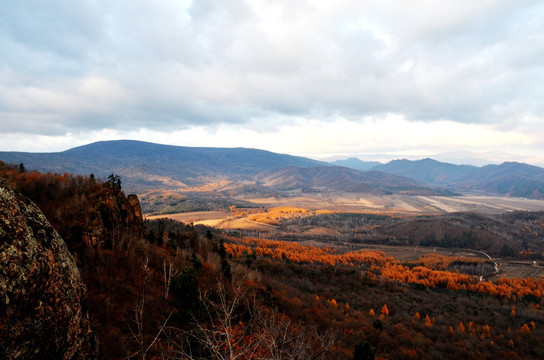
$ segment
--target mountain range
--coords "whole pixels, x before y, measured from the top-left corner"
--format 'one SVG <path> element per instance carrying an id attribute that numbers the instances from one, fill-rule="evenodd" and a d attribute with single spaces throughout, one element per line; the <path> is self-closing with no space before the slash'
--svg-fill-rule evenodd
<path id="1" fill-rule="evenodd" d="M 125 189 L 136 192 L 157 188 L 185 189 L 222 181 L 249 182 L 268 188 L 285 190 L 302 189 L 306 191 L 318 191 L 324 189 L 355 192 L 368 192 L 377 194 L 400 193 L 434 195 L 450 195 L 456 192 L 472 192 L 538 199 L 544 199 L 544 168 L 516 162 L 506 162 L 499 165 L 488 165 L 480 167 L 468 165 L 456 165 L 431 159 L 413 160 L 394 160 L 385 164 L 353 158 L 329 163 L 301 157 L 255 149 L 237 148 L 183 147 L 128 140 L 98 142 L 54 153 L 0 152 L 0 160 L 9 163 L 23 163 L 26 169 L 64 173 L 91 174 L 104 178 L 111 174 L 121 175 Z"/>
<path id="2" fill-rule="evenodd" d="M 462 192 L 468 191 L 536 199 L 544 199 L 544 168 L 517 162 L 505 162 L 499 165 L 492 164 L 481 167 L 466 165 L 457 165 L 439 162 L 429 158 L 415 161 L 405 160 L 394 160 L 386 164 L 376 166 L 371 169 L 401 176 L 405 176 L 438 186 L 442 186 Z"/>

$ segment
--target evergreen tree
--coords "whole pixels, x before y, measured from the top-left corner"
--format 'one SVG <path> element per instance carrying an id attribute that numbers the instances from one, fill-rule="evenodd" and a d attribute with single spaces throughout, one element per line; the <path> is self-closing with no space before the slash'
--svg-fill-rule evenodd
<path id="1" fill-rule="evenodd" d="M 375 358 L 375 352 L 367 341 L 361 341 L 354 347 L 353 360 L 374 360 Z"/>
<path id="2" fill-rule="evenodd" d="M 198 318 L 201 316 L 203 306 L 200 299 L 199 294 L 198 282 L 193 268 L 184 268 L 179 275 L 175 277 L 172 283 L 171 293 L 174 300 L 174 306 L 178 309 L 177 318 L 178 322 L 186 323 L 190 321 L 194 318 Z"/>
<path id="3" fill-rule="evenodd" d="M 119 175 L 114 175 L 112 172 L 112 174 L 108 176 L 108 182 L 112 188 L 120 191 L 121 189 L 121 179 Z"/>

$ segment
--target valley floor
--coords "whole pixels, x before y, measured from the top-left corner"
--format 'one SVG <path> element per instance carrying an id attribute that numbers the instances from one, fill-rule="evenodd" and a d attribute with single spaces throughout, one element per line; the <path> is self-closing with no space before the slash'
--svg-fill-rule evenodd
<path id="1" fill-rule="evenodd" d="M 291 197 L 265 197 L 239 196 L 241 200 L 264 206 L 295 206 L 314 209 L 323 209 L 346 212 L 409 214 L 420 214 L 427 213 L 431 214 L 472 211 L 487 214 L 495 214 L 510 211 L 520 210 L 537 211 L 544 210 L 544 200 L 535 200 L 519 198 L 471 195 L 455 196 L 433 196 L 387 195 L 383 196 L 370 194 L 352 193 L 323 193 L 311 194 L 293 193 Z"/>
<path id="2" fill-rule="evenodd" d="M 382 214 L 399 216 L 422 215 L 433 215 L 460 212 L 474 212 L 484 214 L 498 214 L 514 211 L 544 211 L 544 200 L 535 200 L 518 198 L 468 195 L 451 197 L 439 196 L 421 196 L 393 195 L 379 196 L 370 194 L 350 193 L 322 193 L 306 194 L 295 192 L 288 197 L 257 197 L 253 195 L 243 195 L 237 196 L 237 200 L 242 200 L 264 209 L 281 206 L 346 213 Z M 270 231 L 274 228 L 267 224 L 249 220 L 247 216 L 233 215 L 229 210 L 219 211 L 206 211 L 188 212 L 145 216 L 149 220 L 165 217 L 184 222 L 215 227 L 221 229 L 236 229 Z"/>
<path id="3" fill-rule="evenodd" d="M 339 212 L 377 214 L 407 215 L 438 214 L 461 212 L 475 212 L 483 214 L 498 214 L 513 211 L 544 211 L 544 200 L 536 200 L 519 198 L 475 195 L 451 196 L 432 196 L 390 195 L 379 195 L 359 193 L 311 193 L 293 192 L 285 196 L 262 196 L 254 194 L 237 195 L 234 199 L 259 207 L 266 208 L 282 206 L 298 207 L 316 210 L 327 210 Z M 234 228 L 229 222 L 230 213 L 226 211 L 199 211 L 163 215 L 180 221 L 198 223 L 221 228 Z M 243 227 L 249 226 L 248 223 L 238 224 Z M 151 219 L 158 216 L 147 216 Z"/>
<path id="4" fill-rule="evenodd" d="M 433 215 L 457 212 L 474 212 L 484 214 L 497 214 L 519 210 L 534 211 L 544 210 L 544 201 L 505 197 L 467 195 L 453 197 L 431 196 L 411 196 L 397 195 L 379 196 L 367 194 L 345 193 L 318 193 L 310 194 L 294 193 L 289 197 L 268 197 L 238 196 L 240 200 L 260 205 L 261 209 L 235 209 L 231 211 L 204 211 L 148 216 L 147 219 L 151 220 L 165 217 L 186 223 L 209 226 L 219 229 L 263 232 L 273 236 L 279 234 L 273 220 L 257 218 L 255 214 L 272 208 L 301 209 L 309 209 L 342 213 L 353 213 L 402 216 Z M 365 245 L 360 248 L 384 251 L 387 255 L 402 260 L 410 261 L 430 252 L 438 252 L 447 255 L 456 255 L 467 250 L 461 250 L 427 247 L 375 245 Z M 495 258 L 501 271 L 491 278 L 500 276 L 515 277 L 529 277 L 540 278 L 544 277 L 544 264 L 533 263 L 532 261 L 523 261 Z M 315 235 L 318 243 L 323 236 L 334 236 L 340 233 L 333 227 L 314 226 L 294 231 L 308 239 Z M 475 256 L 476 252 L 468 250 L 467 254 L 461 254 L 461 256 Z M 296 214 L 283 214 L 279 216 L 301 216 Z"/>

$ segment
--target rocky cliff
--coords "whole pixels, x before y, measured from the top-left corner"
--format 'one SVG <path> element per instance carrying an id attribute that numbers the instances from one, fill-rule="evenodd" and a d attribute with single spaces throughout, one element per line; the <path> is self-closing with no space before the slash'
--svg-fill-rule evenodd
<path id="1" fill-rule="evenodd" d="M 86 290 L 72 256 L 69 252 L 66 245 L 41 212 L 31 201 L 14 191 L 5 181 L 0 178 L 0 358 L 17 359 L 90 359 L 98 357 L 98 343 L 91 329 L 85 306 L 85 298 Z"/>
<path id="2" fill-rule="evenodd" d="M 80 231 L 71 231 L 59 225 L 59 233 L 66 233 L 66 241 L 73 252 L 78 245 L 85 244 L 87 249 L 106 248 L 111 249 L 128 237 L 143 237 L 144 232 L 142 212 L 139 200 L 137 196 L 133 194 L 127 196 L 121 191 L 104 187 L 103 189 L 85 204 L 80 211 L 74 211 L 73 213 L 86 220 L 81 224 L 73 220 L 69 226 L 82 228 L 82 236 L 79 235 Z M 53 219 L 52 224 L 60 223 L 54 215 L 50 215 Z"/>

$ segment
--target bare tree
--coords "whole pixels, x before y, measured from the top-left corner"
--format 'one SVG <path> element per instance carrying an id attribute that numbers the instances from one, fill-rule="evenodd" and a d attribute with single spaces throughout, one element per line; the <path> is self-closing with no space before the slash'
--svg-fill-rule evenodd
<path id="1" fill-rule="evenodd" d="M 328 331 L 320 335 L 315 326 L 299 326 L 283 314 L 274 313 L 269 310 L 264 308 L 260 308 L 254 317 L 258 331 L 265 336 L 266 340 L 262 345 L 266 347 L 267 359 L 282 360 L 299 360 L 314 359 L 316 360 L 325 359 L 329 351 L 336 341 L 336 335 L 332 332 Z"/>
<path id="2" fill-rule="evenodd" d="M 181 359 L 202 358 L 224 360 L 249 359 L 275 359 L 279 360 L 288 359 L 302 360 L 310 359 L 321 360 L 325 357 L 337 338 L 331 333 L 319 334 L 315 327 L 300 326 L 292 322 L 287 316 L 275 313 L 267 308 L 257 306 L 255 299 L 251 295 L 250 287 L 246 286 L 246 277 L 237 275 L 227 288 L 220 279 L 216 290 L 211 294 L 201 294 L 207 316 L 205 320 L 199 320 L 194 317 L 192 326 L 186 330 L 176 327 L 169 327 L 165 332 L 165 342 L 161 352 L 165 359 Z M 242 322 L 242 313 L 246 320 Z"/>
<path id="3" fill-rule="evenodd" d="M 222 360 L 231 360 L 253 358 L 258 359 L 260 339 L 252 333 L 250 328 L 241 321 L 239 314 L 242 309 L 247 308 L 247 289 L 241 281 L 233 281 L 228 290 L 218 278 L 218 285 L 212 296 L 214 301 L 201 294 L 201 298 L 206 316 L 206 320 L 199 320 L 193 317 L 193 323 L 190 329 L 186 330 L 174 327 L 169 327 L 167 333 L 167 346 L 170 351 L 163 351 L 167 358 L 192 358 L 198 350 L 198 357 Z"/>
<path id="4" fill-rule="evenodd" d="M 131 338 L 137 343 L 137 350 L 126 357 L 131 358 L 136 357 L 145 360 L 149 352 L 157 342 L 165 329 L 173 313 L 172 309 L 153 336 L 146 338 L 145 333 L 146 329 L 144 328 L 146 324 L 145 317 L 145 310 L 146 290 L 147 282 L 152 270 L 149 266 L 149 258 L 147 255 L 142 266 L 141 273 L 140 294 L 136 305 L 133 311 L 133 318 L 126 322 L 131 333 Z"/>
<path id="5" fill-rule="evenodd" d="M 173 260 L 169 259 L 167 263 L 166 259 L 164 260 L 163 261 L 163 276 L 165 291 L 165 299 L 167 299 L 169 294 L 170 287 L 172 278 L 176 276 L 178 274 L 179 270 L 175 267 L 174 262 Z"/>

